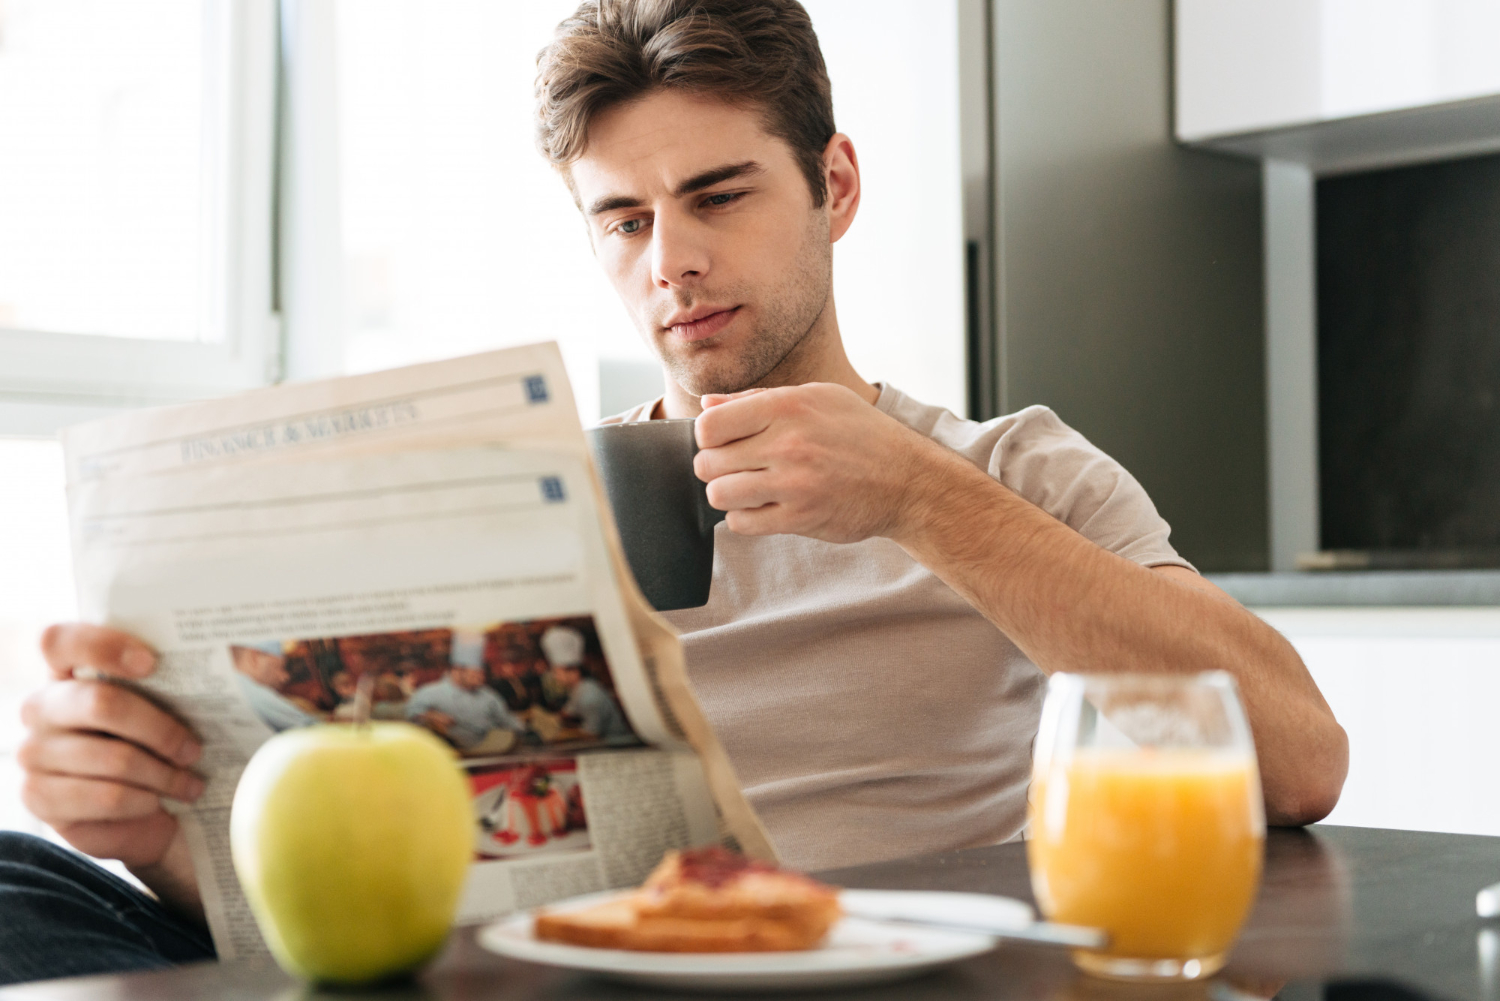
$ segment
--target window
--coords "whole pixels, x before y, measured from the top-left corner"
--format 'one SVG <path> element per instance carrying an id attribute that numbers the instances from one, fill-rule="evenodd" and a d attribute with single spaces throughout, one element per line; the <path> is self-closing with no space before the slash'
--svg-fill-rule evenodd
<path id="1" fill-rule="evenodd" d="M 45 675 L 36 640 L 44 624 L 75 617 L 60 446 L 51 437 L 60 426 L 129 406 L 193 398 L 264 383 L 271 375 L 266 360 L 276 341 L 271 309 L 276 0 L 0 0 L 0 828 L 39 829 L 18 802 L 20 774 L 14 763 L 20 701 Z"/>
<path id="2" fill-rule="evenodd" d="M 0 432 L 49 432 L 62 423 L 122 405 L 189 398 L 265 382 L 270 326 L 271 173 L 275 11 L 272 0 L 148 0 L 124 5 L 87 0 L 9 0 L 0 6 L 0 357 Z"/>
<path id="3" fill-rule="evenodd" d="M 0 216 L 8 221 L 0 233 L 0 322 L 20 329 L 187 341 L 223 340 L 223 319 L 212 307 L 226 256 L 215 235 L 222 227 L 224 157 L 206 115 L 206 62 L 223 63 L 222 38 L 209 38 L 204 5 L 173 0 L 120 5 L 45 0 L 13 1 L 6 8 L 0 72 Z"/>

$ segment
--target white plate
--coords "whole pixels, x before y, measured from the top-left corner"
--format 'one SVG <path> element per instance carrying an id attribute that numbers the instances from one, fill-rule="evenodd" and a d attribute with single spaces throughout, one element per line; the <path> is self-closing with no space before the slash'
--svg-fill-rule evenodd
<path id="1" fill-rule="evenodd" d="M 990 951 L 997 942 L 991 935 L 892 924 L 848 917 L 838 921 L 821 947 L 812 950 L 787 952 L 699 954 L 659 953 L 592 948 L 537 940 L 533 933 L 533 912 L 522 912 L 482 928 L 477 939 L 484 948 L 507 957 L 596 974 L 641 985 L 678 990 L 767 991 L 861 986 L 897 980 Z M 850 907 L 886 913 L 908 913 L 925 910 L 941 911 L 957 894 L 898 891 L 841 890 Z M 554 911 L 587 907 L 620 894 L 612 892 L 581 897 L 547 906 Z M 1031 909 L 1019 901 L 1008 901 L 1019 925 L 1031 921 Z"/>

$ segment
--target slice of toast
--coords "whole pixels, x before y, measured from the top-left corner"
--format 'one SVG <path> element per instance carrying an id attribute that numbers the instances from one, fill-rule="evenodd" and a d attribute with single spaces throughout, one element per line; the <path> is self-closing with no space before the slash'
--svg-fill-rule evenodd
<path id="1" fill-rule="evenodd" d="M 588 908 L 564 912 L 539 911 L 534 920 L 534 934 L 538 939 L 603 948 L 628 948 L 618 943 L 638 924 L 638 914 L 633 895 L 607 901 Z"/>
<path id="2" fill-rule="evenodd" d="M 633 895 L 568 913 L 540 912 L 534 921 L 536 938 L 589 947 L 661 952 L 698 953 L 786 951 L 812 949 L 823 937 L 827 928 L 814 929 L 806 924 L 751 917 L 717 920 L 709 919 L 644 916 L 638 911 L 639 898 Z"/>
<path id="3" fill-rule="evenodd" d="M 564 912 L 539 911 L 534 923 L 536 938 L 594 947 L 667 952 L 749 952 L 806 950 L 818 945 L 841 914 L 835 890 L 807 877 L 748 860 L 715 847 L 669 853 L 639 891 L 583 909 Z"/>

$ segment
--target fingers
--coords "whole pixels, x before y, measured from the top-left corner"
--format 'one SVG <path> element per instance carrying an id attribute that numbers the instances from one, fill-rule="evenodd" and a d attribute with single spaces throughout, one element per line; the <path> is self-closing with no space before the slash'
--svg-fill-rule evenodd
<path id="1" fill-rule="evenodd" d="M 22 720 L 32 730 L 70 730 L 93 731 L 127 740 L 171 763 L 181 766 L 193 765 L 201 754 L 201 747 L 186 726 L 139 694 L 107 681 L 63 681 L 51 683 L 26 700 L 22 709 Z"/>
<path id="2" fill-rule="evenodd" d="M 26 771 L 78 778 L 109 780 L 182 801 L 192 801 L 200 796 L 204 788 L 204 782 L 187 770 L 174 767 L 134 745 L 121 740 L 81 733 L 44 731 L 27 739 L 17 751 L 18 761 Z"/>
<path id="3" fill-rule="evenodd" d="M 706 491 L 709 503 L 718 510 L 733 511 L 759 508 L 773 503 L 778 499 L 774 492 L 774 484 L 771 477 L 760 471 L 742 471 L 717 476 L 708 483 Z"/>
<path id="4" fill-rule="evenodd" d="M 727 445 L 700 449 L 693 459 L 694 474 L 701 480 L 709 482 L 732 473 L 767 469 L 767 449 L 754 447 L 752 442 L 733 442 Z"/>
<path id="5" fill-rule="evenodd" d="M 22 799 L 27 808 L 42 820 L 55 826 L 88 821 L 107 821 L 141 819 L 161 811 L 160 798 L 155 794 L 122 783 L 36 772 L 27 774 L 22 786 Z"/>
<path id="6" fill-rule="evenodd" d="M 736 394 L 736 398 L 728 399 L 704 410 L 695 420 L 695 435 L 700 449 L 714 448 L 758 433 L 770 426 L 774 417 L 775 402 L 785 396 L 783 392 L 764 391 L 758 393 Z"/>
<path id="7" fill-rule="evenodd" d="M 758 387 L 727 394 L 706 394 L 700 398 L 700 406 L 705 410 L 714 406 L 752 395 L 769 391 L 767 387 Z"/>
<path id="8" fill-rule="evenodd" d="M 51 625 L 43 633 L 40 640 L 41 650 L 54 676 L 58 678 L 70 678 L 78 668 L 91 668 L 107 674 L 131 678 L 142 678 L 150 674 L 156 663 L 155 655 L 149 647 L 131 635 L 112 628 L 77 623 Z"/>
<path id="9" fill-rule="evenodd" d="M 762 536 L 788 533 L 784 515 L 780 505 L 770 504 L 755 509 L 729 511 L 724 522 L 728 528 L 737 535 L 746 536 Z"/>

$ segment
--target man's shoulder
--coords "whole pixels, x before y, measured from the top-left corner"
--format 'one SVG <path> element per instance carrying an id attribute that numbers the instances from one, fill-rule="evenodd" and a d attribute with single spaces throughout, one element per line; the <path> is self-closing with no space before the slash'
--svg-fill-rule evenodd
<path id="1" fill-rule="evenodd" d="M 598 422 L 599 426 L 647 421 L 651 419 L 657 407 L 662 401 L 662 397 L 657 397 L 623 412 L 603 418 Z"/>
<path id="2" fill-rule="evenodd" d="M 582 699 L 597 700 L 602 697 L 607 698 L 607 694 L 602 685 L 594 679 L 585 677 L 580 680 L 575 692 L 575 696 Z"/>
<path id="3" fill-rule="evenodd" d="M 447 679 L 440 679 L 418 686 L 413 692 L 411 698 L 414 700 L 422 696 L 431 697 L 443 693 L 450 687 L 447 683 Z"/>
<path id="4" fill-rule="evenodd" d="M 885 386 L 878 404 L 889 414 L 962 455 L 1020 495 L 1100 545 L 1146 565 L 1169 563 L 1187 565 L 1167 543 L 1169 528 L 1142 487 L 1124 467 L 1046 406 L 1036 405 L 983 422 L 959 418 L 944 408 L 928 405 Z"/>
<path id="5" fill-rule="evenodd" d="M 925 435 L 983 465 L 1000 449 L 1010 453 L 1064 443 L 1087 444 L 1083 436 L 1064 422 L 1055 412 L 1045 405 L 1035 405 L 984 421 L 961 417 L 944 407 L 923 402 L 888 384 L 883 384 L 876 404 L 883 412 Z"/>

